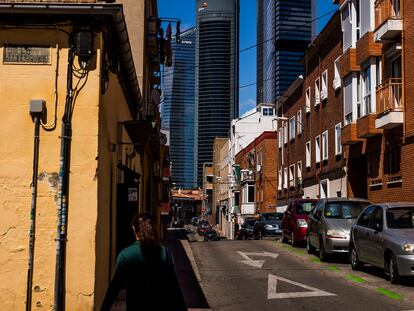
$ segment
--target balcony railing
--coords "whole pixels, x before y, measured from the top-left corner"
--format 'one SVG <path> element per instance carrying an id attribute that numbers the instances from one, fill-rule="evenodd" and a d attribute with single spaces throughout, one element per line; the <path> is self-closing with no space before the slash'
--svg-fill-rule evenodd
<path id="1" fill-rule="evenodd" d="M 376 29 L 380 27 L 383 23 L 389 19 L 401 19 L 401 0 L 377 0 L 375 3 L 375 27 Z"/>
<path id="2" fill-rule="evenodd" d="M 383 83 L 377 87 L 376 95 L 377 103 L 377 114 L 380 115 L 385 114 L 392 111 L 402 111 L 402 78 L 392 78 L 387 80 Z"/>

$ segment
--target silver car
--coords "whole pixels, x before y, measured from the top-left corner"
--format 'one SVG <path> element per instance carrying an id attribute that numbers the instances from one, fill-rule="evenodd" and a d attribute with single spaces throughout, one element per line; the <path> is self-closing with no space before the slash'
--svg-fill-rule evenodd
<path id="1" fill-rule="evenodd" d="M 414 202 L 412 203 L 388 203 L 371 205 L 364 210 L 351 230 L 350 253 L 350 260 L 352 268 L 356 270 L 360 269 L 364 262 L 385 269 L 391 283 L 398 283 L 399 276 L 414 276 Z"/>
<path id="2" fill-rule="evenodd" d="M 306 242 L 308 253 L 313 253 L 319 248 L 319 256 L 321 261 L 326 261 L 329 255 L 337 253 L 347 253 L 349 249 L 350 228 L 355 223 L 357 218 L 360 214 L 370 203 L 369 201 L 362 199 L 336 198 L 320 199 L 312 211 L 308 219 L 308 224 Z"/>

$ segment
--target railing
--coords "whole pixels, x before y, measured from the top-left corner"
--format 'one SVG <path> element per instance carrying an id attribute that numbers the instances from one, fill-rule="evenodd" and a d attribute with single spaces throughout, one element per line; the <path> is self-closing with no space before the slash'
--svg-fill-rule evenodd
<path id="1" fill-rule="evenodd" d="M 387 80 L 383 83 L 377 87 L 376 95 L 377 103 L 376 102 L 377 108 L 377 114 L 380 115 L 387 113 L 391 111 L 402 111 L 402 78 L 392 78 Z"/>
<path id="2" fill-rule="evenodd" d="M 384 22 L 391 18 L 392 19 L 401 19 L 401 0 L 377 0 L 375 3 L 375 27 L 376 29 L 380 27 Z"/>

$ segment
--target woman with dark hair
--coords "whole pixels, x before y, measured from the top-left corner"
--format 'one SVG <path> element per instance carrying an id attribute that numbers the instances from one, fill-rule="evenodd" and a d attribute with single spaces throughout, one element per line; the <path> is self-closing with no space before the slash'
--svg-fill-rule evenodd
<path id="1" fill-rule="evenodd" d="M 136 240 L 133 244 L 126 248 L 119 254 L 117 259 L 115 273 L 106 293 L 101 309 L 101 311 L 110 310 L 112 305 L 115 301 L 121 289 L 126 287 L 126 306 L 128 311 L 145 310 L 187 310 L 175 273 L 171 256 L 168 249 L 160 243 L 154 231 L 150 217 L 145 214 L 136 214 L 132 220 L 132 228 L 134 232 Z"/>

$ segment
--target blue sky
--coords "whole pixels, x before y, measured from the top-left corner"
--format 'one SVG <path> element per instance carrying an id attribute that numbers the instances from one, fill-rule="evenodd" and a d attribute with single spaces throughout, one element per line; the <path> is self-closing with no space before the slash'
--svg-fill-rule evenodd
<path id="1" fill-rule="evenodd" d="M 159 17 L 170 17 L 179 18 L 183 21 L 181 29 L 184 30 L 195 25 L 195 19 L 196 7 L 195 9 L 196 0 L 158 0 Z M 256 44 L 256 0 L 240 0 L 241 5 L 240 12 L 240 49 L 242 49 Z M 250 49 L 240 54 L 240 86 L 250 84 L 256 82 L 256 49 Z M 256 106 L 256 85 L 240 88 L 239 101 L 240 115 Z M 332 0 L 318 0 L 318 11 L 317 16 L 321 16 L 331 11 L 335 8 L 332 4 Z M 322 29 L 325 24 L 329 19 L 331 15 L 319 19 L 318 30 Z"/>

